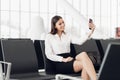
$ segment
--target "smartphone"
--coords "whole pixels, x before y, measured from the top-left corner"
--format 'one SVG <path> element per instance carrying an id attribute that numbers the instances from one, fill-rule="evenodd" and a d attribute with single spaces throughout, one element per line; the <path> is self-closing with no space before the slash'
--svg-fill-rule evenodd
<path id="1" fill-rule="evenodd" d="M 94 21 L 91 19 L 89 19 L 89 23 L 92 23 Z M 91 27 L 88 28 L 91 30 Z"/>
<path id="2" fill-rule="evenodd" d="M 89 19 L 89 23 L 92 23 L 94 21 L 91 19 Z"/>

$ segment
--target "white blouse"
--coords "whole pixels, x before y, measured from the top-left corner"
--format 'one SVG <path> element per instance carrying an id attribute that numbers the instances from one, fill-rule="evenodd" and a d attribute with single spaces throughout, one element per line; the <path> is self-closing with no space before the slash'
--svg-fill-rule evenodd
<path id="1" fill-rule="evenodd" d="M 66 53 L 70 53 L 70 43 L 79 44 L 80 45 L 84 43 L 88 38 L 88 36 L 82 37 L 81 38 L 77 37 L 71 35 L 66 33 L 62 33 L 61 37 L 58 36 L 58 34 L 52 35 L 53 34 L 49 34 L 46 36 L 45 43 L 45 53 L 48 59 L 53 60 L 51 61 L 55 61 L 62 62 L 62 59 L 63 57 L 56 55 L 59 54 Z"/>

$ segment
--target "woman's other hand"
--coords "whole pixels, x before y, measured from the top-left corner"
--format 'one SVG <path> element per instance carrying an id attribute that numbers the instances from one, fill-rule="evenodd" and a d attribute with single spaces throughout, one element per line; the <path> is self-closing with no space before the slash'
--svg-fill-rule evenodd
<path id="1" fill-rule="evenodd" d="M 66 57 L 68 58 L 63 58 L 62 61 L 65 62 L 69 62 L 73 60 L 73 58 L 71 57 Z"/>

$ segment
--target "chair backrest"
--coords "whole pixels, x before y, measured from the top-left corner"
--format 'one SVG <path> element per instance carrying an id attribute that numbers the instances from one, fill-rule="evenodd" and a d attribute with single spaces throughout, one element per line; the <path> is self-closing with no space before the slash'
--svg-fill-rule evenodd
<path id="1" fill-rule="evenodd" d="M 102 50 L 101 55 L 102 60 L 103 60 L 107 47 L 109 43 L 114 42 L 120 42 L 120 39 L 108 39 L 104 40 L 103 39 L 99 40 L 100 45 L 98 46 L 100 47 L 101 45 L 101 52 Z M 100 49 L 100 48 L 99 47 L 99 49 Z"/>
<path id="2" fill-rule="evenodd" d="M 1 38 L 0 40 L 0 61 L 3 61 L 3 57 L 1 45 Z"/>
<path id="3" fill-rule="evenodd" d="M 100 40 L 104 53 L 105 54 L 108 44 L 112 42 L 119 42 L 120 44 L 120 39 L 108 39 L 106 40 Z"/>
<path id="4" fill-rule="evenodd" d="M 44 69 L 44 62 L 42 52 L 40 42 L 39 40 L 35 40 L 34 43 L 35 48 L 37 57 L 38 63 L 38 68 L 40 69 Z"/>
<path id="5" fill-rule="evenodd" d="M 1 43 L 3 49 L 4 59 L 6 62 L 10 62 L 12 63 L 11 74 L 12 76 L 12 74 L 16 74 L 27 73 L 38 72 L 38 66 L 37 59 L 34 47 L 32 40 L 26 39 L 5 39 L 1 41 L 2 45 Z"/>
<path id="6" fill-rule="evenodd" d="M 105 54 L 105 55 L 102 62 L 98 75 L 98 80 L 120 80 L 120 63 L 119 65 L 120 61 L 120 43 L 110 43 L 107 48 Z"/>
<path id="7" fill-rule="evenodd" d="M 40 43 L 43 56 L 44 61 L 44 65 L 46 73 L 49 74 L 55 74 L 56 72 L 55 71 L 55 67 L 53 65 L 54 63 L 48 59 L 47 58 L 45 54 L 45 40 L 40 40 Z"/>

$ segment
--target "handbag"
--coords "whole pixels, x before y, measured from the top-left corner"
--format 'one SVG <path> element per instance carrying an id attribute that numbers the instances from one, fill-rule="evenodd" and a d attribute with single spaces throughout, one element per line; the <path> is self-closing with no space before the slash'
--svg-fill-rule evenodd
<path id="1" fill-rule="evenodd" d="M 100 65 L 101 63 L 101 59 L 99 54 L 95 51 L 90 51 L 86 53 L 88 54 L 88 55 L 94 65 Z"/>

